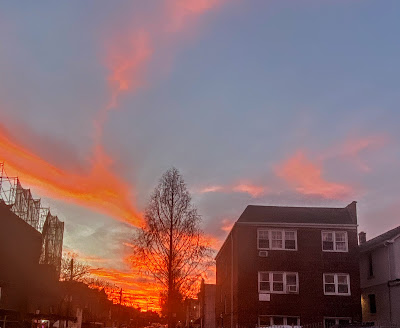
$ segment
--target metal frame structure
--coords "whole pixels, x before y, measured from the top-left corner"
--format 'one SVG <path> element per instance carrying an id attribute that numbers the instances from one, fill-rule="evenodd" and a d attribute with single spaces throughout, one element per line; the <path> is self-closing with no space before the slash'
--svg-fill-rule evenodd
<path id="1" fill-rule="evenodd" d="M 61 268 L 62 247 L 63 243 L 64 223 L 59 220 L 57 216 L 52 215 L 49 208 L 45 208 L 41 207 L 41 199 L 34 199 L 30 190 L 23 188 L 18 177 L 8 177 L 5 171 L 4 162 L 0 162 L 0 200 L 9 206 L 12 212 L 42 234 L 42 251 L 40 259 L 40 263 L 53 265 L 56 269 L 58 276 Z"/>

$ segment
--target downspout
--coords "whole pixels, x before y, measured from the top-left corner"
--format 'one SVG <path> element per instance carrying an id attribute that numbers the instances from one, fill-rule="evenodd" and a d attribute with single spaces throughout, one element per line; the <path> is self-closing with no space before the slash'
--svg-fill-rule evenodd
<path id="1" fill-rule="evenodd" d="M 394 243 L 394 239 L 390 240 L 388 240 L 384 242 L 384 246 L 386 247 L 388 256 L 388 273 L 389 275 L 387 284 L 388 288 L 389 304 L 389 316 L 390 324 L 392 321 L 392 309 L 391 294 L 391 290 L 390 281 L 392 280 L 391 271 L 391 267 L 390 248 L 388 246 Z"/>
<path id="2" fill-rule="evenodd" d="M 233 271 L 234 267 L 233 262 L 234 258 L 233 254 L 234 250 L 233 243 L 233 234 L 231 230 L 231 328 L 233 328 L 233 307 L 234 309 L 233 302 L 233 298 L 234 300 L 233 293 L 233 278 L 234 276 Z"/>

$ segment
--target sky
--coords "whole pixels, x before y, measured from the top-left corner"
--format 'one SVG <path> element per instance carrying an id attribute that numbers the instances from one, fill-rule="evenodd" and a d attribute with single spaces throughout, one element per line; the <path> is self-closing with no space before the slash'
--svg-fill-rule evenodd
<path id="1" fill-rule="evenodd" d="M 66 2 L 1 1 L 0 7 L 0 158 L 10 176 L 18 175 L 27 188 L 65 222 L 64 250 L 73 252 L 96 268 L 96 274 L 120 285 L 137 306 L 157 308 L 157 291 L 150 277 L 137 275 L 128 262 L 134 228 L 141 224 L 143 211 L 152 191 L 165 171 L 174 165 L 182 173 L 203 221 L 202 228 L 217 249 L 247 205 L 317 206 L 342 207 L 357 200 L 359 230 L 365 231 L 369 239 L 399 225 L 400 195 L 397 172 L 400 162 L 400 108 L 400 45 L 398 41 L 400 1 L 391 0 L 209 0 L 83 1 L 73 0 Z"/>

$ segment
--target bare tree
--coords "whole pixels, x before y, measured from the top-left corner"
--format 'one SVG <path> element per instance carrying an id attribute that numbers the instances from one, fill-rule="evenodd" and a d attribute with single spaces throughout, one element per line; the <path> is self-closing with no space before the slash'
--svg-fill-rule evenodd
<path id="1" fill-rule="evenodd" d="M 89 280 L 92 268 L 87 264 L 81 261 L 77 260 L 76 255 L 72 253 L 65 253 L 62 259 L 61 264 L 60 280 L 67 281 L 72 281 L 85 282 L 85 283 Z"/>
<path id="2" fill-rule="evenodd" d="M 186 295 L 190 292 L 193 285 L 211 264 L 211 250 L 199 226 L 201 219 L 191 202 L 191 198 L 184 181 L 177 168 L 170 168 L 163 176 L 151 196 L 145 211 L 145 225 L 139 229 L 134 242 L 134 254 L 132 258 L 133 264 L 141 268 L 155 277 L 167 295 L 168 321 L 169 327 L 173 327 L 176 314 L 177 295 Z"/>

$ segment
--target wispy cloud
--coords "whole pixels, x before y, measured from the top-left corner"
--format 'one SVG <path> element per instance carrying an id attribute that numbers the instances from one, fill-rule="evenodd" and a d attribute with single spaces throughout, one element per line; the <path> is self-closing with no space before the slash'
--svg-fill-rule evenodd
<path id="1" fill-rule="evenodd" d="M 229 185 L 212 185 L 198 188 L 194 188 L 194 192 L 202 194 L 207 193 L 213 193 L 218 192 L 230 194 L 228 193 L 244 193 L 249 195 L 254 198 L 257 198 L 267 193 L 268 189 L 265 187 L 260 185 L 256 185 L 249 182 L 242 182 L 237 184 Z"/>
<path id="2" fill-rule="evenodd" d="M 371 167 L 368 163 L 368 160 L 364 158 L 382 149 L 389 143 L 390 139 L 388 135 L 384 134 L 377 134 L 368 136 L 347 138 L 341 143 L 332 147 L 328 148 L 327 151 L 318 157 L 320 161 L 336 158 L 352 161 L 361 171 L 367 172 L 371 171 Z"/>
<path id="3" fill-rule="evenodd" d="M 277 175 L 283 179 L 298 192 L 307 195 L 318 195 L 325 198 L 338 199 L 347 198 L 353 191 L 352 187 L 346 184 L 337 183 L 329 181 L 323 178 L 322 172 L 323 172 L 322 168 L 319 164 L 311 162 L 302 151 L 299 151 L 290 158 L 279 165 L 276 170 Z"/>
<path id="4" fill-rule="evenodd" d="M 75 203 L 95 210 L 108 215 L 118 220 L 127 222 L 136 225 L 140 225 L 141 221 L 141 216 L 133 204 L 133 193 L 131 187 L 114 173 L 111 168 L 113 163 L 111 159 L 103 152 L 101 148 L 95 148 L 93 157 L 89 164 L 88 172 L 78 172 L 61 169 L 49 163 L 27 149 L 11 140 L 4 130 L 0 130 L 0 148 L 1 160 L 4 160 L 8 174 L 12 176 L 19 176 L 23 184 L 30 187 L 37 187 L 42 195 Z"/>

